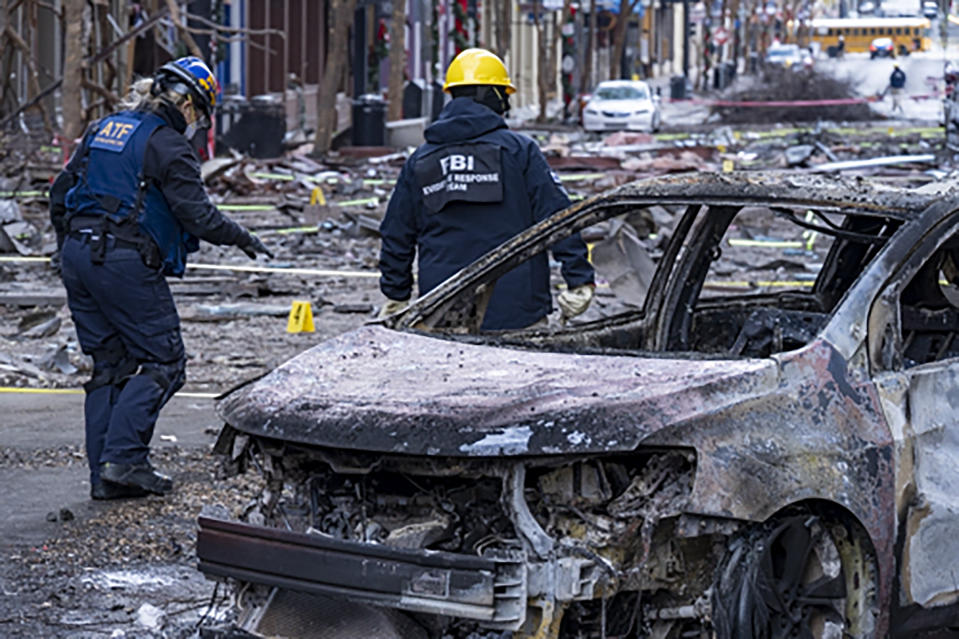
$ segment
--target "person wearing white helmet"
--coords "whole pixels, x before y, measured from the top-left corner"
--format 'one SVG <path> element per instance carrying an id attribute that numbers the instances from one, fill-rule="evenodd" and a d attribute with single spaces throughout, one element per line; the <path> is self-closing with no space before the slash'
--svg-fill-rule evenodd
<path id="1" fill-rule="evenodd" d="M 183 275 L 188 253 L 197 250 L 199 238 L 215 244 L 237 246 L 251 258 L 270 252 L 257 237 L 221 213 L 210 201 L 202 184 L 199 160 L 189 140 L 197 128 L 208 127 L 216 107 L 217 81 L 207 65 L 197 57 L 185 57 L 163 64 L 153 77 L 137 82 L 120 110 L 91 125 L 63 171 L 58 175 L 51 190 L 50 215 L 58 239 L 60 268 L 81 349 L 93 359 L 93 375 L 85 385 L 85 440 L 93 499 L 108 499 L 168 493 L 173 487 L 171 478 L 156 471 L 149 460 L 149 445 L 160 409 L 184 383 L 186 360 L 177 311 L 165 276 Z"/>

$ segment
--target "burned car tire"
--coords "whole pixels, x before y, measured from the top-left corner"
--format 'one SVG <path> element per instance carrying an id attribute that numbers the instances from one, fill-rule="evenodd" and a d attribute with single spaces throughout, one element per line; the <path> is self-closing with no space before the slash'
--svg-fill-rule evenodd
<path id="1" fill-rule="evenodd" d="M 839 520 L 803 513 L 774 519 L 739 536 L 731 543 L 717 572 L 712 594 L 712 619 L 718 639 L 777 639 L 791 637 L 806 639 L 871 639 L 875 637 L 876 601 L 876 570 L 872 555 L 856 529 Z"/>

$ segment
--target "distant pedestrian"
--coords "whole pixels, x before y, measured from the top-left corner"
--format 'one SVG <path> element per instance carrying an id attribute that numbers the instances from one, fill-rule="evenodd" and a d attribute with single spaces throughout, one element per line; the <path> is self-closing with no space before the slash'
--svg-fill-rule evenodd
<path id="1" fill-rule="evenodd" d="M 149 445 L 160 410 L 184 383 L 186 359 L 179 318 L 165 275 L 182 276 L 188 252 L 197 250 L 199 238 L 215 244 L 237 246 L 251 258 L 270 252 L 257 237 L 221 213 L 209 200 L 203 185 L 197 155 L 188 141 L 196 129 L 207 127 L 216 105 L 217 82 L 207 65 L 197 57 L 186 57 L 164 64 L 152 78 L 138 82 L 123 109 L 93 124 L 51 189 L 50 213 L 60 249 L 60 261 L 68 302 L 82 351 L 93 358 L 92 378 L 84 384 L 86 441 L 92 499 L 110 499 L 168 493 L 173 480 L 155 470 L 149 460 Z"/>
<path id="2" fill-rule="evenodd" d="M 837 57 L 841 58 L 844 56 L 845 44 L 844 36 L 840 34 L 838 38 L 837 51 Z"/>
<path id="3" fill-rule="evenodd" d="M 889 83 L 890 90 L 892 97 L 892 112 L 898 111 L 903 112 L 901 98 L 906 80 L 906 75 L 897 62 L 895 63 L 893 71 L 890 76 Z"/>

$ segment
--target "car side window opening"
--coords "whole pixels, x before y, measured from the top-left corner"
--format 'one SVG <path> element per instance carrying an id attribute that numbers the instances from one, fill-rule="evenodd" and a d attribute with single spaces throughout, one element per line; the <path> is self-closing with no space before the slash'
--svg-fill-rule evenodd
<path id="1" fill-rule="evenodd" d="M 741 357 L 761 357 L 802 347 L 818 335 L 842 297 L 900 223 L 885 218 L 798 209 L 741 208 L 726 228 L 721 241 L 712 248 L 707 273 L 697 300 L 686 305 L 693 309 L 686 329 L 681 321 L 673 321 L 668 350 L 689 350 Z"/>
<path id="2" fill-rule="evenodd" d="M 711 249 L 710 261 L 693 314 L 686 347 L 691 350 L 734 356 L 759 357 L 800 347 L 809 341 L 824 326 L 828 314 L 815 290 L 818 274 L 834 242 L 833 237 L 813 230 L 813 212 L 800 210 L 775 210 L 765 207 L 744 207 L 739 210 L 726 228 L 720 242 Z"/>
<path id="3" fill-rule="evenodd" d="M 956 335 L 959 330 L 959 237 L 954 237 L 930 257 L 903 288 L 899 298 L 900 330 L 900 343 L 901 354 L 897 363 L 906 368 L 959 356 L 959 340 Z"/>

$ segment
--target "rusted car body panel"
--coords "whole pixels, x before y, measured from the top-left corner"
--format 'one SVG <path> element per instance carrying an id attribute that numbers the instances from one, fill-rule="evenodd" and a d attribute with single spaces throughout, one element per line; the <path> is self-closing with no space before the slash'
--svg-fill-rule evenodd
<path id="1" fill-rule="evenodd" d="M 861 181 L 804 176 L 695 175 L 631 184 L 573 206 L 499 247 L 382 324 L 362 328 L 324 342 L 222 399 L 217 409 L 228 424 L 217 447 L 238 467 L 265 466 L 270 483 L 261 510 L 269 520 L 286 490 L 293 511 L 306 513 L 300 537 L 284 537 L 287 572 L 231 560 L 218 544 L 249 551 L 282 541 L 266 528 L 200 520 L 200 567 L 213 575 L 325 593 L 352 586 L 377 603 L 410 611 L 478 620 L 481 627 L 516 631 L 516 637 L 605 636 L 608 605 L 657 636 L 674 637 L 697 628 L 726 637 L 740 636 L 744 612 L 759 603 L 739 599 L 751 574 L 775 564 L 765 553 L 781 553 L 785 574 L 809 572 L 808 605 L 778 619 L 818 628 L 816 637 L 849 636 L 862 639 L 887 636 L 896 606 L 933 607 L 936 620 L 959 625 L 952 563 L 936 561 L 938 553 L 956 551 L 958 475 L 940 472 L 959 451 L 955 385 L 959 365 L 953 364 L 950 330 L 959 331 L 959 311 L 925 311 L 907 287 L 924 262 L 948 248 L 938 235 L 959 229 L 955 201 L 932 192 L 914 193 Z M 616 215 L 656 204 L 683 210 L 661 255 L 642 308 L 574 326 L 483 335 L 477 331 L 494 279 L 561 238 Z M 767 207 L 769 214 L 834 237 L 814 286 L 802 292 L 702 297 L 702 288 L 723 247 L 723 235 L 743 208 Z M 402 578 L 340 583 L 305 567 L 313 549 L 322 547 L 327 565 L 342 566 L 365 553 Z M 485 561 L 474 581 L 481 605 L 453 592 L 450 579 L 472 559 Z M 492 565 L 509 574 L 510 597 L 494 598 L 488 574 Z M 434 573 L 427 558 L 438 549 L 448 553 L 449 572 Z M 425 583 L 437 586 L 418 599 L 403 600 L 404 593 Z M 632 621 L 616 633 L 638 632 Z M 391 556 L 383 545 L 407 551 Z"/>
<path id="2" fill-rule="evenodd" d="M 771 360 L 707 361 L 692 359 L 659 359 L 536 352 L 468 344 L 411 333 L 401 333 L 371 325 L 328 340 L 293 358 L 261 379 L 231 394 L 218 407 L 222 418 L 244 432 L 335 448 L 347 442 L 358 450 L 444 456 L 499 456 L 626 451 L 634 449 L 646 436 L 669 425 L 692 420 L 771 391 L 777 383 L 777 365 Z"/>

